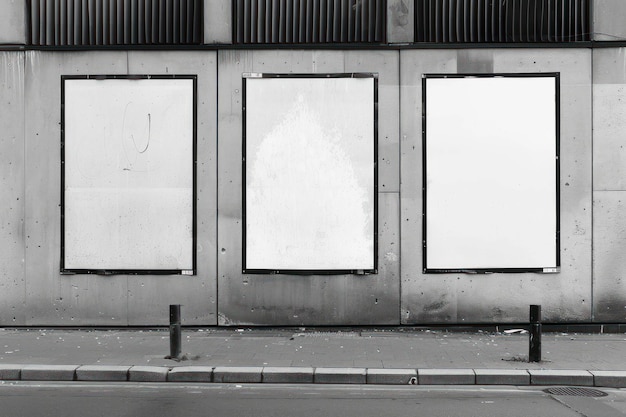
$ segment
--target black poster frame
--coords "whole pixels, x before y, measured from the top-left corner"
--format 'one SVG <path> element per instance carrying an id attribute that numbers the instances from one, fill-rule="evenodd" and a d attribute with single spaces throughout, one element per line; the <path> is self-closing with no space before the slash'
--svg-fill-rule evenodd
<path id="1" fill-rule="evenodd" d="M 116 275 L 197 275 L 197 269 L 197 105 L 197 74 L 143 74 L 136 75 L 61 75 L 61 140 L 60 144 L 61 168 L 61 200 L 60 207 L 61 211 L 60 222 L 61 235 L 60 256 L 60 273 L 64 275 L 81 274 Z M 108 79 L 143 80 L 157 79 L 161 80 L 188 79 L 193 81 L 193 95 L 192 160 L 192 269 L 120 269 L 66 268 L 65 263 L 65 142 L 65 82 L 69 80 L 106 80 Z"/>
<path id="2" fill-rule="evenodd" d="M 243 95 L 242 106 L 242 274 L 277 274 L 300 275 L 345 275 L 350 274 L 357 275 L 378 274 L 378 102 L 378 73 L 362 73 L 242 73 L 242 91 Z M 285 269 L 269 268 L 265 269 L 247 268 L 246 258 L 247 245 L 246 222 L 246 134 L 246 83 L 248 79 L 258 79 L 261 78 L 295 78 L 304 79 L 308 78 L 315 79 L 342 78 L 373 78 L 373 102 L 373 135 L 374 139 L 373 150 L 374 157 L 373 164 L 374 193 L 373 200 L 373 220 L 374 224 L 373 249 L 373 268 L 369 269 Z"/>
<path id="3" fill-rule="evenodd" d="M 422 261 L 423 273 L 430 274 L 465 273 L 474 274 L 497 273 L 560 273 L 561 260 L 560 253 L 560 72 L 542 72 L 540 73 L 459 73 L 455 74 L 435 73 L 422 75 Z M 427 79 L 456 78 L 473 78 L 503 78 L 507 77 L 518 78 L 554 78 L 555 84 L 555 162 L 556 194 L 555 215 L 556 219 L 555 242 L 556 250 L 555 259 L 556 265 L 552 267 L 509 268 L 505 267 L 481 268 L 432 268 L 428 266 L 427 257 L 428 246 L 427 213 L 427 184 L 428 180 L 427 173 Z"/>

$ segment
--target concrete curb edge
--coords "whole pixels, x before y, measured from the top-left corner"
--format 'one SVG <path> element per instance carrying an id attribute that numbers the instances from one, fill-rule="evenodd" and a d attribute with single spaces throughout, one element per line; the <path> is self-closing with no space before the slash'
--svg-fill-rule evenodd
<path id="1" fill-rule="evenodd" d="M 469 369 L 407 368 L 396 369 L 380 368 L 287 367 L 265 366 L 191 366 L 171 367 L 167 366 L 71 365 L 0 364 L 0 381 L 52 381 L 155 382 L 234 383 L 264 383 L 341 384 L 431 385 L 531 385 L 535 386 L 560 385 L 626 388 L 626 371 L 507 369 Z"/>

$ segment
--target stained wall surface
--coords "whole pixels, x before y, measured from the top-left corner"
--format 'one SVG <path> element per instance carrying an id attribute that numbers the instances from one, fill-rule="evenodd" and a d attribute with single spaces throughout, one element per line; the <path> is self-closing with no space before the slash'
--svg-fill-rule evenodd
<path id="1" fill-rule="evenodd" d="M 3 0 L 0 4 L 0 16 L 2 16 L 2 23 L 0 26 L 0 44 L 10 44 L 19 45 L 25 43 L 25 12 L 24 1 L 18 0 Z"/>
<path id="2" fill-rule="evenodd" d="M 24 224 L 25 206 L 24 125 L 24 54 L 19 52 L 0 52 L 0 127 L 0 196 L 0 251 L 2 252 L 0 266 L 0 321 L 1 325 L 24 324 L 26 313 L 25 284 L 25 245 Z"/>
<path id="3" fill-rule="evenodd" d="M 215 52 L 172 52 L 165 54 L 158 52 L 49 52 L 29 51 L 15 54 L 15 65 L 22 66 L 24 94 L 15 101 L 24 103 L 24 124 L 14 126 L 23 130 L 18 146 L 9 146 L 12 142 L 2 143 L 10 149 L 11 162 L 17 166 L 18 187 L 22 180 L 23 186 L 10 189 L 17 199 L 23 193 L 26 203 L 22 207 L 18 200 L 13 210 L 24 212 L 9 220 L 13 228 L 23 218 L 22 236 L 15 230 L 15 243 L 11 243 L 16 260 L 23 251 L 24 265 L 13 261 L 12 268 L 23 268 L 22 275 L 12 273 L 7 283 L 20 282 L 23 307 L 14 324 L 25 325 L 143 325 L 167 324 L 169 320 L 168 304 L 183 304 L 185 324 L 216 324 L 215 305 L 215 229 L 216 207 L 215 202 L 216 136 L 216 83 Z M 132 74 L 183 74 L 198 75 L 197 168 L 197 228 L 198 274 L 194 276 L 112 275 L 60 275 L 60 202 L 61 75 Z M 19 77 L 14 77 L 5 69 L 5 78 L 20 89 Z M 3 180 L 2 187 L 8 187 L 8 181 Z M 7 324 L 4 311 L 2 324 Z M 25 242 L 18 250 L 20 240 Z"/>
<path id="4" fill-rule="evenodd" d="M 518 322 L 527 321 L 529 304 L 541 304 L 545 321 L 577 322 L 591 319 L 591 168 L 591 53 L 586 50 L 563 50 L 485 49 L 477 50 L 401 51 L 401 244 L 402 296 L 401 319 L 402 324 Z M 560 188 L 561 272 L 556 274 L 423 274 L 422 268 L 422 73 L 535 73 L 539 72 L 560 72 L 560 126 Z"/>
<path id="5" fill-rule="evenodd" d="M 600 41 L 616 41 L 626 39 L 626 28 L 623 23 L 626 15 L 626 3 L 622 0 L 593 0 L 593 40 Z"/>
<path id="6" fill-rule="evenodd" d="M 253 50 L 220 48 L 216 50 L 178 51 L 8 51 L 0 52 L 0 180 L 1 202 L 0 325 L 62 325 L 75 326 L 110 325 L 162 325 L 168 323 L 168 304 L 182 304 L 184 325 L 360 325 L 498 323 L 526 322 L 529 304 L 542 304 L 545 322 L 624 322 L 626 318 L 626 265 L 622 255 L 626 250 L 626 179 L 624 141 L 626 130 L 626 48 L 456 49 Z M 422 265 L 422 73 L 560 73 L 560 219 L 561 271 L 554 274 L 423 274 Z M 61 74 L 194 74 L 198 75 L 197 248 L 198 272 L 197 276 L 115 275 L 60 275 L 60 200 Z M 378 171 L 378 275 L 272 275 L 242 274 L 242 76 L 244 72 L 318 73 L 373 72 L 379 73 Z"/>
<path id="7" fill-rule="evenodd" d="M 324 325 L 353 324 L 399 324 L 399 235 L 398 212 L 399 208 L 398 87 L 398 53 L 393 51 L 308 51 L 219 51 L 218 124 L 218 153 L 220 157 L 218 172 L 218 275 L 219 325 L 239 324 Z M 268 73 L 324 73 L 375 72 L 379 75 L 378 140 L 379 203 L 378 220 L 378 274 L 362 275 L 276 275 L 242 274 L 242 172 L 241 168 L 242 124 L 242 74 L 247 72 Z"/>
<path id="8" fill-rule="evenodd" d="M 593 249 L 594 261 L 593 285 L 594 305 L 594 317 L 595 321 L 614 322 L 623 322 L 626 318 L 626 259 L 624 255 L 626 248 L 626 73 L 626 48 L 611 48 L 594 51 L 593 107 L 594 142 L 593 175 L 594 245 Z"/>

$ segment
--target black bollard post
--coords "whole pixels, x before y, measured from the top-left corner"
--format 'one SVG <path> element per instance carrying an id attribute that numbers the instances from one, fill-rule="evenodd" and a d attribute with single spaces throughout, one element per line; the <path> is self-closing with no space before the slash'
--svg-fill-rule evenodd
<path id="1" fill-rule="evenodd" d="M 541 334 L 542 330 L 541 319 L 541 305 L 530 305 L 530 318 L 529 341 L 529 362 L 541 362 Z"/>
<path id="2" fill-rule="evenodd" d="M 181 316 L 180 309 L 181 305 L 170 305 L 170 359 L 179 359 L 181 352 Z"/>

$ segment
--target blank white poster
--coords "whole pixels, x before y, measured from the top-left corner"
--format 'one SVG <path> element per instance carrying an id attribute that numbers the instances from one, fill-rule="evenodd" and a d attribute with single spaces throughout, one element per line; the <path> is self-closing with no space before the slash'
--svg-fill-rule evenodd
<path id="1" fill-rule="evenodd" d="M 362 78 L 339 77 L 333 78 L 247 78 L 245 102 L 245 269 L 272 270 L 372 270 L 375 266 L 375 93 L 374 76 Z"/>
<path id="2" fill-rule="evenodd" d="M 64 79 L 65 106 L 64 127 L 64 269 L 113 270 L 193 270 L 193 221 L 194 137 L 194 82 L 192 78 L 174 79 Z"/>
<path id="3" fill-rule="evenodd" d="M 540 269 L 557 267 L 557 230 L 558 226 L 556 76 L 496 76 L 492 77 L 426 77 L 425 104 L 425 130 L 426 269 Z"/>

